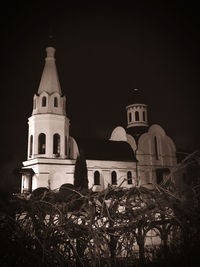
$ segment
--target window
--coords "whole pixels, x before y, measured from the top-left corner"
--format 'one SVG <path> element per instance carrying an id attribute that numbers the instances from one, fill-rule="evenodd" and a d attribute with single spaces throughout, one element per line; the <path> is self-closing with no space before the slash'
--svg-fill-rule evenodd
<path id="1" fill-rule="evenodd" d="M 129 122 L 133 121 L 132 120 L 132 115 L 133 114 L 129 113 Z"/>
<path id="2" fill-rule="evenodd" d="M 54 134 L 53 139 L 53 154 L 59 155 L 60 153 L 60 135 L 58 134 Z"/>
<path id="3" fill-rule="evenodd" d="M 127 174 L 127 182 L 128 184 L 132 184 L 133 183 L 132 180 L 132 175 L 131 171 L 128 171 Z"/>
<path id="4" fill-rule="evenodd" d="M 34 97 L 33 108 L 34 109 L 36 109 L 36 99 Z"/>
<path id="5" fill-rule="evenodd" d="M 100 175 L 99 171 L 95 171 L 94 174 L 94 185 L 100 185 Z"/>
<path id="6" fill-rule="evenodd" d="M 54 97 L 54 107 L 58 107 L 58 98 L 56 97 Z"/>
<path id="7" fill-rule="evenodd" d="M 111 174 L 111 184 L 113 185 L 117 185 L 117 175 L 115 171 L 114 170 Z"/>
<path id="8" fill-rule="evenodd" d="M 139 112 L 137 110 L 135 113 L 135 121 L 139 121 Z"/>
<path id="9" fill-rule="evenodd" d="M 159 159 L 158 154 L 158 149 L 157 138 L 158 137 L 154 136 L 154 144 L 155 152 L 156 160 L 158 160 Z"/>
<path id="10" fill-rule="evenodd" d="M 46 105 L 46 97 L 44 95 L 42 98 L 42 107 L 45 107 Z"/>
<path id="11" fill-rule="evenodd" d="M 30 136 L 30 140 L 29 153 L 29 157 L 33 156 L 32 155 L 33 149 L 33 135 Z"/>
<path id="12" fill-rule="evenodd" d="M 145 115 L 145 111 L 143 111 L 143 121 L 145 121 L 146 120 Z"/>
<path id="13" fill-rule="evenodd" d="M 46 135 L 43 133 L 41 133 L 38 138 L 38 154 L 45 154 L 46 146 Z"/>

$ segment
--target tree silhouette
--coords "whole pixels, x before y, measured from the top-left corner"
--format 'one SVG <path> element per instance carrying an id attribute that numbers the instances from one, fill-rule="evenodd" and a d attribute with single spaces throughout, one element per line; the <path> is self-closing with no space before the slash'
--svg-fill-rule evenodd
<path id="1" fill-rule="evenodd" d="M 86 160 L 82 151 L 78 157 L 77 157 L 75 166 L 74 177 L 74 184 L 75 188 L 82 190 L 87 189 L 88 189 L 88 172 L 87 167 Z"/>

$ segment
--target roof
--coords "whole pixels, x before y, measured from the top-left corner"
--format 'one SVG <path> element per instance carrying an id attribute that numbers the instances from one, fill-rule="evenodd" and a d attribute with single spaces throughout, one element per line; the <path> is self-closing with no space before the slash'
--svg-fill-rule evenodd
<path id="1" fill-rule="evenodd" d="M 42 75 L 38 91 L 38 94 L 42 93 L 44 91 L 50 94 L 57 92 L 58 93 L 61 95 L 61 91 L 60 84 L 57 72 L 57 68 L 56 67 L 54 53 L 55 55 L 55 48 L 51 47 L 48 47 L 46 48 L 47 56 L 45 60 L 45 64 Z"/>
<path id="2" fill-rule="evenodd" d="M 137 161 L 135 157 L 134 153 L 131 147 L 127 142 L 123 141 L 100 140 L 92 139 L 80 139 L 76 138 L 80 153 L 81 152 L 83 152 L 86 159 L 101 160 L 122 161 L 132 161 L 136 162 Z"/>
<path id="3" fill-rule="evenodd" d="M 142 90 L 137 89 L 133 89 L 129 94 L 126 102 L 127 105 L 136 104 L 146 104 L 146 101 L 144 95 L 141 91 Z"/>

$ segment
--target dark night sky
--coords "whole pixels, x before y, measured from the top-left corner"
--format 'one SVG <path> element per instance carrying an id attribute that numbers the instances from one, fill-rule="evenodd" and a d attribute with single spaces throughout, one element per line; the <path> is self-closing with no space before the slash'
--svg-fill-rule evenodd
<path id="1" fill-rule="evenodd" d="M 140 1 L 123 2 L 71 1 L 67 4 L 59 1 L 45 3 L 41 0 L 42 4 L 18 3 L 8 5 L 1 9 L 1 111 L 2 118 L 1 123 L 1 165 L 7 162 L 20 162 L 26 159 L 26 154 L 28 127 L 27 121 L 32 111 L 32 104 L 33 94 L 37 91 L 44 65 L 45 51 L 46 47 L 53 44 L 56 49 L 56 60 L 62 91 L 67 96 L 67 114 L 71 121 L 71 135 L 81 135 L 86 137 L 109 138 L 113 128 L 119 125 L 126 126 L 126 116 L 125 107 L 127 98 L 132 88 L 140 88 L 146 98 L 146 102 L 149 106 L 148 115 L 150 124 L 156 123 L 161 125 L 180 149 L 193 151 L 199 147 L 200 126 L 199 97 L 200 31 L 199 10 L 191 1 L 189 6 L 181 2 L 173 1 L 173 5 L 165 4 L 161 1 L 145 4 Z M 48 41 L 49 32 L 53 32 L 54 40 Z"/>

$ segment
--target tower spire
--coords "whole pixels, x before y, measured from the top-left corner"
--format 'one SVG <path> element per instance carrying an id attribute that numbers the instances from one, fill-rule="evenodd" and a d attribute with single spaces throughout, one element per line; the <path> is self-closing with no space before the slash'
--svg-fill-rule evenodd
<path id="1" fill-rule="evenodd" d="M 38 94 L 40 94 L 45 91 L 46 92 L 49 94 L 56 93 L 57 93 L 60 95 L 62 94 L 59 80 L 56 66 L 55 61 L 55 48 L 53 47 L 47 47 L 46 49 L 47 55 L 45 60 L 45 64 L 42 75 L 38 91 Z"/>

